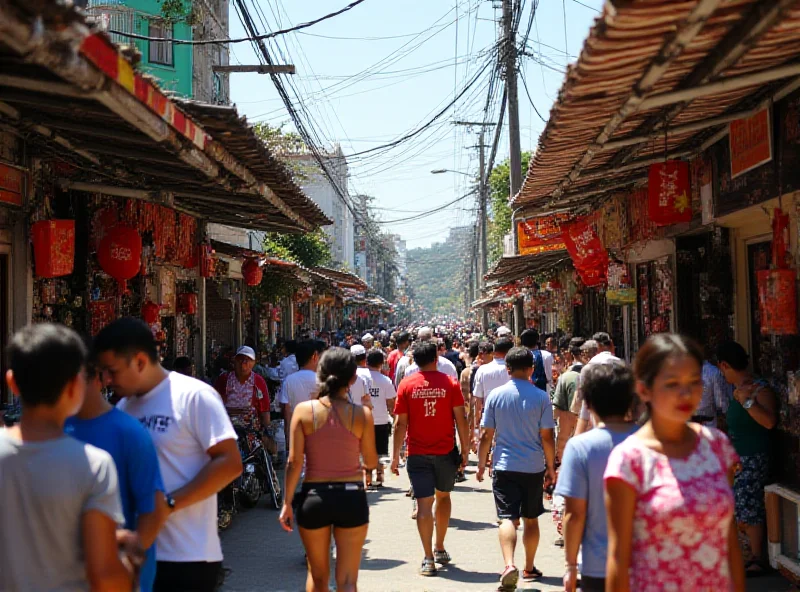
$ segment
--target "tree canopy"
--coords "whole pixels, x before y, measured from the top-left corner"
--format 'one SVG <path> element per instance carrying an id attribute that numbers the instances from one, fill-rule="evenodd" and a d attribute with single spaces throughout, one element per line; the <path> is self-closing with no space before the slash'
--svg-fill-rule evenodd
<path id="1" fill-rule="evenodd" d="M 511 218 L 512 210 L 509 204 L 510 186 L 510 160 L 506 160 L 494 167 L 489 178 L 489 223 L 487 228 L 488 258 L 490 266 L 503 255 L 503 237 L 511 231 Z M 523 178 L 528 169 L 531 153 L 523 152 L 521 156 L 521 166 Z"/>

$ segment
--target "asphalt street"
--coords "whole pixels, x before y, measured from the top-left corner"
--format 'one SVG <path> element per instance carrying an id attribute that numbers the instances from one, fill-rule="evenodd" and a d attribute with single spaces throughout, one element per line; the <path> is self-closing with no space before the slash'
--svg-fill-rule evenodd
<path id="1" fill-rule="evenodd" d="M 388 481 L 382 492 L 370 493 L 371 520 L 359 578 L 359 591 L 364 592 L 485 592 L 496 590 L 503 563 L 497 539 L 496 518 L 489 479 L 478 484 L 471 466 L 468 481 L 457 486 L 453 496 L 453 513 L 446 544 L 454 563 L 440 570 L 438 577 L 428 578 L 417 575 L 422 553 L 415 522 L 410 519 L 411 501 L 404 495 L 409 483 L 404 472 Z M 231 570 L 223 588 L 224 592 L 299 592 L 304 590 L 306 571 L 299 535 L 283 532 L 277 521 L 278 512 L 267 508 L 264 497 L 258 507 L 235 516 L 232 527 L 222 534 L 225 566 Z M 544 572 L 544 577 L 536 583 L 520 582 L 518 590 L 547 592 L 560 590 L 564 563 L 563 550 L 552 545 L 556 537 L 555 527 L 548 512 L 540 518 L 541 540 L 535 566 Z M 754 592 L 782 592 L 793 590 L 781 578 L 754 579 L 747 588 Z M 517 551 L 517 566 L 524 562 L 521 543 Z"/>

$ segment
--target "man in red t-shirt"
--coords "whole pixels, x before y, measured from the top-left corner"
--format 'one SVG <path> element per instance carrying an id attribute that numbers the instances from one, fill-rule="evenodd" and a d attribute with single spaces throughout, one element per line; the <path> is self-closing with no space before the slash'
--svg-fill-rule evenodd
<path id="1" fill-rule="evenodd" d="M 410 334 L 404 331 L 398 334 L 396 341 L 397 349 L 393 350 L 388 356 L 387 361 L 389 368 L 389 377 L 394 382 L 398 362 L 404 355 L 410 343 Z"/>
<path id="2" fill-rule="evenodd" d="M 399 475 L 399 454 L 408 431 L 408 451 L 407 470 L 418 505 L 417 524 L 425 554 L 420 573 L 424 576 L 434 576 L 437 572 L 436 563 L 447 564 L 451 559 L 443 544 L 451 515 L 450 493 L 454 488 L 457 471 L 467 465 L 469 453 L 469 439 L 464 400 L 460 387 L 454 379 L 437 370 L 438 356 L 436 342 L 424 341 L 414 347 L 414 360 L 421 370 L 400 381 L 395 408 L 395 425 L 391 471 Z M 457 425 L 461 448 L 461 455 L 455 445 L 455 429 Z M 433 546 L 434 523 L 433 508 L 436 501 L 436 542 Z"/>

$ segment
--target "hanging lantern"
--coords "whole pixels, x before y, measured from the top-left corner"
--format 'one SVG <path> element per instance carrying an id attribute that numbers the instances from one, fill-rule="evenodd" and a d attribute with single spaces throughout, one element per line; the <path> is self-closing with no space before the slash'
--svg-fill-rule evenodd
<path id="1" fill-rule="evenodd" d="M 241 270 L 246 285 L 251 286 L 259 285 L 263 277 L 263 270 L 259 265 L 257 260 L 253 258 L 248 258 L 243 264 Z"/>
<path id="2" fill-rule="evenodd" d="M 178 312 L 180 312 L 189 315 L 193 315 L 197 313 L 198 301 L 197 294 L 193 293 L 181 293 L 178 298 Z"/>
<path id="3" fill-rule="evenodd" d="M 779 269 L 784 269 L 788 267 L 787 252 L 789 248 L 790 241 L 789 234 L 789 215 L 783 212 L 780 208 L 775 208 L 772 224 L 773 239 L 772 248 L 772 267 Z"/>
<path id="4" fill-rule="evenodd" d="M 75 225 L 74 220 L 44 220 L 32 224 L 31 231 L 34 253 L 35 271 L 38 278 L 53 278 L 71 274 L 73 270 L 75 250 Z"/>
<path id="5" fill-rule="evenodd" d="M 796 275 L 794 269 L 774 269 L 757 271 L 758 297 L 760 316 L 760 327 L 762 335 L 797 335 L 796 296 Z"/>
<path id="6" fill-rule="evenodd" d="M 155 324 L 159 322 L 160 312 L 160 306 L 152 301 L 148 300 L 143 305 L 141 311 L 142 319 L 149 325 Z"/>
<path id="7" fill-rule="evenodd" d="M 662 163 L 657 163 L 649 166 L 648 183 L 648 217 L 657 226 L 664 226 L 691 221 L 692 215 L 689 176 L 689 162 L 670 160 Z"/>
<path id="8" fill-rule="evenodd" d="M 125 282 L 138 274 L 141 266 L 142 248 L 142 241 L 141 236 L 135 229 L 128 226 L 119 225 L 111 229 L 101 242 L 97 255 L 100 266 L 107 274 L 119 281 L 122 290 L 126 291 Z"/>

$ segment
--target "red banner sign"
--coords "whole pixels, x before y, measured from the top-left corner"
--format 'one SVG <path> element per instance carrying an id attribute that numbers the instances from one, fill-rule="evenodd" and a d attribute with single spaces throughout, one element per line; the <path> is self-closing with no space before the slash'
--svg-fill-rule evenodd
<path id="1" fill-rule="evenodd" d="M 17 206 L 22 206 L 23 202 L 23 194 L 25 182 L 25 173 L 19 169 L 2 164 L 0 164 L 0 202 L 11 204 Z"/>
<path id="2" fill-rule="evenodd" d="M 649 169 L 648 182 L 648 215 L 651 221 L 658 226 L 665 226 L 683 222 L 688 222 L 692 220 L 691 199 L 689 180 L 689 166 L 687 162 L 673 160 L 651 165 Z"/>
<path id="3" fill-rule="evenodd" d="M 760 327 L 762 335 L 797 335 L 796 294 L 796 275 L 794 269 L 774 269 L 757 271 L 758 297 L 760 316 Z"/>
<path id="4" fill-rule="evenodd" d="M 581 268 L 587 268 L 601 265 L 606 267 L 608 260 L 608 255 L 594 228 L 584 220 L 579 220 L 566 226 L 562 235 L 566 248 L 576 267 Z"/>
<path id="5" fill-rule="evenodd" d="M 517 222 L 517 231 L 518 253 L 522 255 L 534 254 L 566 249 L 562 235 L 562 226 L 570 220 L 570 215 L 562 213 L 522 220 Z"/>
<path id="6" fill-rule="evenodd" d="M 731 179 L 772 160 L 772 142 L 769 109 L 765 109 L 750 117 L 730 122 L 729 135 L 730 156 L 731 164 Z"/>

